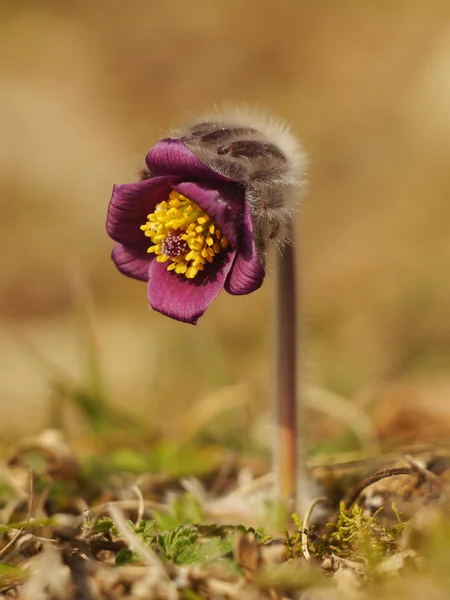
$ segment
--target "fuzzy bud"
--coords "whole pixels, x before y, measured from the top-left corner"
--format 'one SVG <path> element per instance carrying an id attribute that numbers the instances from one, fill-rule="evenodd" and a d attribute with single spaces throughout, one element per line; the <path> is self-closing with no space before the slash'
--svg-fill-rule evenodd
<path id="1" fill-rule="evenodd" d="M 264 265 L 267 249 L 272 240 L 281 245 L 289 242 L 290 226 L 306 187 L 305 172 L 307 164 L 306 156 L 297 140 L 289 131 L 286 125 L 269 118 L 253 114 L 249 111 L 235 111 L 230 113 L 212 115 L 204 119 L 175 135 L 205 164 L 215 171 L 237 182 L 245 188 L 245 195 L 253 226 L 256 246 L 260 260 Z"/>

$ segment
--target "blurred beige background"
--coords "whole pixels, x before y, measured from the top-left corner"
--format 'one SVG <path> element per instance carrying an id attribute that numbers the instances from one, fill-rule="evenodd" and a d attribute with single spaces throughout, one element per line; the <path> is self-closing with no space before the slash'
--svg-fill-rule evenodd
<path id="1" fill-rule="evenodd" d="M 150 426 L 169 435 L 191 432 L 194 414 L 200 427 L 223 415 L 216 427 L 225 438 L 229 430 L 259 443 L 252 426 L 267 417 L 270 394 L 272 291 L 271 269 L 263 289 L 248 297 L 231 297 L 223 292 L 195 329 L 147 310 L 145 285 L 120 276 L 108 259 L 112 246 L 103 229 L 112 184 L 134 180 L 149 147 L 170 130 L 215 104 L 244 102 L 260 107 L 289 121 L 311 157 L 310 190 L 297 224 L 303 311 L 302 370 L 306 384 L 354 401 L 371 414 L 382 437 L 392 435 L 390 418 L 376 416 L 384 405 L 398 407 L 404 435 L 412 437 L 405 411 L 416 404 L 438 417 L 450 407 L 450 6 L 447 0 L 228 1 L 72 0 L 66 2 L 2 0 L 0 4 L 0 246 L 0 349 L 2 432 L 8 436 L 47 425 L 53 367 L 42 365 L 43 356 L 75 382 L 89 380 L 90 358 L 79 317 L 80 298 L 88 296 L 103 384 L 109 402 L 139 415 Z M 315 429 L 318 438 L 330 429 L 323 426 Z"/>

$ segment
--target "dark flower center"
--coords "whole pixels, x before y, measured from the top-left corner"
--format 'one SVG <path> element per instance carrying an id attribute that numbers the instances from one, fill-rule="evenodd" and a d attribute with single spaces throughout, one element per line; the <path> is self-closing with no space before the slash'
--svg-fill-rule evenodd
<path id="1" fill-rule="evenodd" d="M 162 242 L 162 253 L 170 258 L 179 257 L 183 256 L 188 253 L 190 249 L 188 244 L 186 240 L 181 238 L 181 233 L 174 231 L 167 236 Z"/>

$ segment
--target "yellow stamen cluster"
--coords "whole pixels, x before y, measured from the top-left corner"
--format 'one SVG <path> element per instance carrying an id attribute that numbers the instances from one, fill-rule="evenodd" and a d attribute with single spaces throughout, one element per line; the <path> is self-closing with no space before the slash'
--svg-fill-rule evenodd
<path id="1" fill-rule="evenodd" d="M 199 271 L 203 271 L 205 264 L 213 262 L 215 256 L 228 247 L 228 242 L 218 227 L 202 209 L 192 200 L 173 190 L 170 194 L 169 199 L 158 204 L 153 212 L 147 216 L 148 221 L 140 228 L 153 243 L 146 251 L 157 254 L 156 260 L 162 263 L 171 261 L 167 268 L 168 271 L 173 271 L 178 274 L 183 274 L 186 278 L 191 279 L 195 277 Z"/>

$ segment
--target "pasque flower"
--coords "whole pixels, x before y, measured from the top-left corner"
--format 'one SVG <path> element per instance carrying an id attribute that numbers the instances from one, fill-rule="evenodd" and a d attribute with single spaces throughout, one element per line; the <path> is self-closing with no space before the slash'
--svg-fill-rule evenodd
<path id="1" fill-rule="evenodd" d="M 274 461 L 275 485 L 279 499 L 288 502 L 296 498 L 298 473 L 303 474 L 304 464 L 299 460 L 297 426 L 297 374 L 296 279 L 293 216 L 305 186 L 304 172 L 306 160 L 296 141 L 284 126 L 246 111 L 208 117 L 182 132 L 160 141 L 147 154 L 146 161 L 148 169 L 142 172 L 140 181 L 114 187 L 107 218 L 107 232 L 117 243 L 113 249 L 112 258 L 119 271 L 130 277 L 147 282 L 148 300 L 153 309 L 178 320 L 194 324 L 223 288 L 232 295 L 248 294 L 258 289 L 264 281 L 266 255 L 269 244 L 274 241 L 286 247 L 277 257 L 277 320 L 275 352 L 277 365 L 275 406 L 276 426 Z"/>
<path id="2" fill-rule="evenodd" d="M 268 140 L 266 135 L 248 124 L 215 118 L 196 124 L 180 136 L 161 140 L 146 155 L 147 170 L 140 181 L 114 187 L 108 211 L 107 232 L 117 243 L 113 250 L 112 258 L 119 271 L 128 276 L 148 283 L 148 300 L 153 309 L 178 320 L 194 324 L 223 288 L 232 295 L 250 294 L 263 284 L 266 241 L 278 236 L 286 215 L 285 196 L 296 187 L 295 166 L 282 149 Z M 285 178 L 277 189 L 279 177 Z"/>

